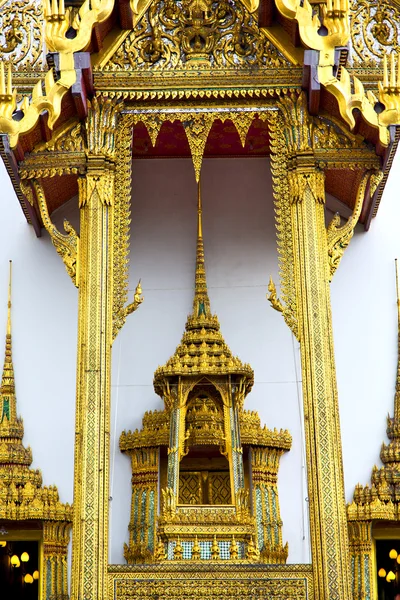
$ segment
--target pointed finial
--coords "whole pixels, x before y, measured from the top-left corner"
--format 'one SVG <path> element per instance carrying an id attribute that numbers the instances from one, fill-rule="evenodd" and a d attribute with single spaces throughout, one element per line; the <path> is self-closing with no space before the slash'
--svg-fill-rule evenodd
<path id="1" fill-rule="evenodd" d="M 14 370 L 13 366 L 12 355 L 11 319 L 11 288 L 12 262 L 10 261 L 9 281 L 8 292 L 7 317 L 7 325 L 5 345 L 5 351 L 4 364 L 1 383 L 0 393 L 1 397 L 0 410 L 0 423 L 3 422 L 5 415 L 9 421 L 13 421 L 16 417 L 15 392 Z"/>
<path id="2" fill-rule="evenodd" d="M 398 261 L 396 257 L 395 261 L 395 265 L 396 285 L 396 295 L 397 299 L 398 317 L 398 324 L 400 327 L 400 300 L 399 285 L 398 266 Z"/>
<path id="3" fill-rule="evenodd" d="M 203 237 L 202 230 L 202 210 L 201 189 L 201 183 L 199 179 L 198 186 L 198 238 L 202 238 Z"/>
<path id="4" fill-rule="evenodd" d="M 8 302 L 7 321 L 7 335 L 11 336 L 11 300 L 12 278 L 12 262 L 10 259 L 9 264 L 9 276 L 8 297 Z"/>
<path id="5" fill-rule="evenodd" d="M 204 246 L 202 234 L 202 210 L 201 187 L 200 180 L 198 183 L 198 205 L 197 209 L 198 213 L 197 248 L 196 253 L 195 293 L 193 305 L 193 317 L 209 316 L 210 306 L 207 287 L 204 254 Z"/>
<path id="6" fill-rule="evenodd" d="M 394 403 L 394 420 L 399 422 L 400 418 L 400 295 L 399 284 L 398 263 L 396 257 L 395 262 L 396 285 L 397 307 L 397 325 L 398 347 L 398 359 L 397 368 L 396 389 Z"/>

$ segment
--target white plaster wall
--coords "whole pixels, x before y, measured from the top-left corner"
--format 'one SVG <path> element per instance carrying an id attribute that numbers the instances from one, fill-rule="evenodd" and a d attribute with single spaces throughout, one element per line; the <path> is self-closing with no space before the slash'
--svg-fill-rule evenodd
<path id="1" fill-rule="evenodd" d="M 46 232 L 38 240 L 33 229 L 27 223 L 3 164 L 0 159 L 0 200 L 2 219 L 2 230 L 0 236 L 0 366 L 2 370 L 4 353 L 3 346 L 6 330 L 7 298 L 9 259 L 13 260 L 12 299 L 12 335 L 18 414 L 23 417 L 25 430 L 24 445 L 31 446 L 33 453 L 33 468 L 41 468 L 44 485 L 57 485 L 61 502 L 72 502 L 75 386 L 76 355 L 77 291 L 71 282 Z"/>
<path id="2" fill-rule="evenodd" d="M 381 465 L 379 454 L 382 442 L 388 443 L 386 432 L 386 415 L 393 415 L 393 401 L 395 388 L 397 357 L 397 317 L 394 258 L 400 258 L 400 154 L 397 152 L 377 216 L 373 221 L 369 232 L 365 233 L 360 225 L 345 254 L 331 285 L 334 336 L 340 411 L 346 496 L 347 501 L 352 501 L 355 484 L 369 484 L 373 464 Z"/>
<path id="3" fill-rule="evenodd" d="M 309 553 L 302 435 L 301 396 L 297 346 L 282 319 L 265 300 L 266 287 L 270 273 L 278 281 L 269 167 L 264 159 L 222 159 L 205 161 L 203 171 L 203 210 L 208 280 L 212 308 L 219 316 L 223 335 L 235 354 L 255 368 L 255 384 L 246 406 L 259 411 L 262 421 L 270 427 L 288 428 L 293 436 L 293 449 L 282 458 L 279 482 L 281 509 L 284 525 L 283 539 L 289 541 L 289 562 L 309 562 Z M 130 463 L 117 449 L 121 430 L 140 428 L 143 411 L 163 406 L 151 387 L 154 370 L 171 356 L 180 340 L 192 299 L 196 226 L 196 190 L 190 160 L 135 161 L 130 284 L 131 294 L 141 277 L 146 302 L 129 319 L 114 344 L 113 363 L 110 542 L 110 562 L 122 562 L 123 543 L 127 540 L 130 503 Z M 0 240 L 0 334 L 5 331 L 8 259 L 14 260 L 13 297 L 13 333 L 18 409 L 25 422 L 25 443 L 33 448 L 34 466 L 42 469 L 44 484 L 57 484 L 62 501 L 72 501 L 77 293 L 45 232 L 40 240 L 26 223 L 2 164 L 0 168 L 3 231 Z M 368 234 L 357 232 L 331 285 L 347 500 L 351 497 L 356 482 L 368 483 L 372 465 L 379 460 L 380 443 L 385 439 L 385 415 L 392 410 L 396 364 L 396 312 L 393 259 L 400 254 L 400 241 L 397 233 L 400 211 L 397 195 L 399 158 L 394 164 L 379 213 Z M 63 211 L 73 223 L 78 218 L 74 200 Z M 62 213 L 54 216 L 61 223 Z"/>

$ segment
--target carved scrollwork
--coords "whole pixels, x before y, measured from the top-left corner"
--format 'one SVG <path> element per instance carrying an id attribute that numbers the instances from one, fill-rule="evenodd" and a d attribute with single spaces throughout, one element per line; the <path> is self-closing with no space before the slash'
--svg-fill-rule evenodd
<path id="1" fill-rule="evenodd" d="M 145 69 L 151 67 L 157 69 L 211 66 L 216 67 L 277 67 L 288 62 L 259 30 L 255 19 L 238 0 L 216 2 L 215 0 L 158 0 L 153 2 L 141 21 L 124 41 L 106 68 L 113 70 L 134 68 Z"/>
<path id="2" fill-rule="evenodd" d="M 42 53 L 43 49 L 43 13 L 41 3 L 34 0 L 18 0 L 14 2 L 8 1 L 4 2 L 0 2 L 0 58 L 7 61 L 11 61 L 15 67 L 17 64 L 20 71 L 33 68 L 40 69 L 43 61 Z"/>
<path id="3" fill-rule="evenodd" d="M 386 53 L 393 50 L 397 52 L 400 48 L 399 42 L 400 32 L 400 14 L 399 7 L 393 2 L 377 0 L 353 0 L 351 6 L 351 41 L 353 53 L 352 60 L 355 65 L 372 66 L 380 63 Z"/>
<path id="4" fill-rule="evenodd" d="M 75 286 L 78 287 L 79 242 L 79 238 L 76 232 L 67 220 L 64 221 L 64 227 L 66 235 L 59 232 L 51 220 L 49 215 L 46 201 L 43 189 L 37 180 L 32 181 L 38 202 L 41 216 L 44 226 L 51 238 L 53 244 L 64 263 L 67 271 Z"/>
<path id="5" fill-rule="evenodd" d="M 328 252 L 330 272 L 330 278 L 331 280 L 343 256 L 345 250 L 348 246 L 353 235 L 360 216 L 365 196 L 365 193 L 368 182 L 370 179 L 371 195 L 373 194 L 383 177 L 383 173 L 373 173 L 367 172 L 363 177 L 359 186 L 357 197 L 353 213 L 346 223 L 340 228 L 341 219 L 339 215 L 334 216 L 328 226 L 327 230 Z"/>

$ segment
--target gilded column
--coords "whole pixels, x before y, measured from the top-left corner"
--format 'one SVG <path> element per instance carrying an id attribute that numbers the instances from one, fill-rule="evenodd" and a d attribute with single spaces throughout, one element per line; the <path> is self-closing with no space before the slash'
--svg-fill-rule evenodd
<path id="1" fill-rule="evenodd" d="M 108 559 L 109 443 L 110 433 L 110 384 L 111 350 L 113 335 L 113 239 L 115 159 L 115 139 L 118 117 L 118 105 L 108 99 L 95 99 L 91 103 L 86 123 L 87 151 L 87 173 L 80 180 L 79 195 L 80 217 L 80 241 L 78 279 L 79 293 L 77 391 L 74 494 L 72 588 L 72 600 L 103 600 L 106 596 L 106 578 Z"/>
<path id="2" fill-rule="evenodd" d="M 251 469 L 253 488 L 253 503 L 257 529 L 257 539 L 262 561 L 268 564 L 285 564 L 288 556 L 288 543 L 283 547 L 282 536 L 282 523 L 279 506 L 277 481 L 280 458 L 284 451 L 282 448 L 275 448 L 251 447 Z"/>
<path id="3" fill-rule="evenodd" d="M 315 598 L 321 600 L 342 600 L 350 598 L 349 567 L 349 549 L 346 516 L 337 390 L 334 357 L 329 282 L 328 250 L 324 216 L 324 174 L 317 167 L 313 151 L 312 123 L 308 114 L 304 97 L 288 96 L 281 100 L 281 113 L 272 124 L 272 165 L 276 203 L 278 211 L 278 242 L 281 259 L 282 289 L 286 307 L 279 303 L 286 320 L 300 341 L 303 391 L 312 556 L 314 571 Z"/>
<path id="4" fill-rule="evenodd" d="M 152 562 L 156 538 L 156 523 L 158 511 L 158 486 L 159 464 L 159 448 L 138 448 L 130 451 L 132 468 L 132 489 L 131 516 L 129 526 L 129 546 L 125 544 L 124 549 L 124 555 L 128 564 L 144 562 Z"/>
<path id="5" fill-rule="evenodd" d="M 46 521 L 43 524 L 43 575 L 42 580 L 43 598 L 46 600 L 68 600 L 68 582 L 67 565 L 68 547 L 71 525 L 71 523 Z"/>

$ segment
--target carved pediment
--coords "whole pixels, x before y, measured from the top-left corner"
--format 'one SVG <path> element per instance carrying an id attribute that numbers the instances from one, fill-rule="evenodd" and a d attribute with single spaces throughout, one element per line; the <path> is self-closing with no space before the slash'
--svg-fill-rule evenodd
<path id="1" fill-rule="evenodd" d="M 104 67 L 107 70 L 129 70 L 133 69 L 146 70 L 220 68 L 248 69 L 253 68 L 274 68 L 290 64 L 265 36 L 258 27 L 256 20 L 239 0 L 224 0 L 220 1 L 206 0 L 156 0 L 149 7 L 142 19 L 128 35 L 122 33 L 120 46 L 116 45 L 112 56 Z"/>

